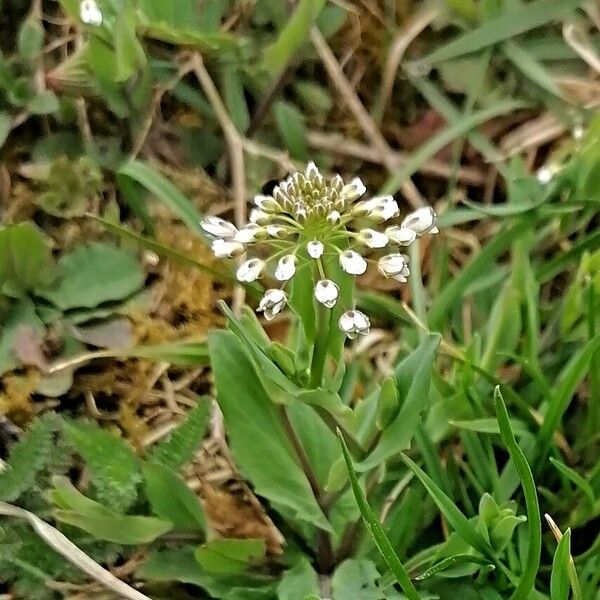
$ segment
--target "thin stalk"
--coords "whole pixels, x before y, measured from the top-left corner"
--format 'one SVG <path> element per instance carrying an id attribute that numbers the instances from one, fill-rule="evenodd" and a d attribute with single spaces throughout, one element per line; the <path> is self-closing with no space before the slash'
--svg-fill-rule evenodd
<path id="1" fill-rule="evenodd" d="M 329 328 L 331 311 L 324 306 L 319 304 L 317 308 L 318 316 L 317 328 L 311 365 L 311 371 L 309 384 L 311 388 L 317 388 L 321 385 L 326 361 L 329 342 Z"/>

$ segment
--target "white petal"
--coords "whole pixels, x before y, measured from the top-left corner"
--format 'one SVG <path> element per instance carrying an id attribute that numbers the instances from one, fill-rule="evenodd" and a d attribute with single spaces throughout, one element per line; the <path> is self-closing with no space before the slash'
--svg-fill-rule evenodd
<path id="1" fill-rule="evenodd" d="M 234 241 L 228 241 L 219 238 L 213 241 L 211 247 L 214 254 L 217 258 L 230 258 L 241 255 L 244 251 L 244 247 L 241 243 Z"/>
<path id="2" fill-rule="evenodd" d="M 272 237 L 277 238 L 285 231 L 285 228 L 281 226 L 273 225 L 267 225 L 265 228 L 266 231 L 268 236 Z"/>
<path id="3" fill-rule="evenodd" d="M 554 174 L 552 169 L 548 167 L 542 167 L 536 172 L 536 177 L 539 183 L 545 184 L 549 183 L 552 179 Z"/>
<path id="4" fill-rule="evenodd" d="M 415 240 L 417 236 L 416 232 L 412 229 L 395 226 L 391 226 L 386 229 L 386 233 L 391 241 L 403 246 L 407 246 L 411 244 Z"/>
<path id="5" fill-rule="evenodd" d="M 346 273 L 353 275 L 363 275 L 367 269 L 367 262 L 361 255 L 354 251 L 350 250 L 346 250 L 340 254 L 339 261 L 342 268 Z"/>
<path id="6" fill-rule="evenodd" d="M 256 224 L 250 223 L 245 227 L 241 229 L 235 234 L 234 239 L 236 241 L 244 244 L 247 243 L 251 243 L 264 236 L 266 232 L 263 228 Z"/>
<path id="7" fill-rule="evenodd" d="M 325 279 L 318 281 L 315 287 L 314 294 L 318 302 L 319 302 L 328 308 L 332 308 L 336 303 L 339 293 L 339 288 L 333 281 Z"/>
<path id="8" fill-rule="evenodd" d="M 280 206 L 273 196 L 259 195 L 254 196 L 254 202 L 258 208 L 263 211 L 270 212 L 280 210 Z"/>
<path id="9" fill-rule="evenodd" d="M 406 257 L 398 253 L 382 256 L 378 262 L 378 269 L 380 273 L 386 277 L 394 277 L 399 276 L 404 277 L 407 270 L 408 270 Z"/>
<path id="10" fill-rule="evenodd" d="M 340 317 L 339 322 L 339 329 L 345 333 L 350 333 L 354 331 L 354 324 L 353 311 L 345 311 Z"/>
<path id="11" fill-rule="evenodd" d="M 291 279 L 294 275 L 296 271 L 296 267 L 297 257 L 291 254 L 282 257 L 278 262 L 276 270 L 274 274 L 275 278 L 280 281 L 287 281 Z"/>
<path id="12" fill-rule="evenodd" d="M 431 232 L 435 228 L 437 221 L 437 216 L 431 207 L 423 207 L 409 214 L 404 220 L 401 225 L 402 228 L 408 228 L 414 230 L 418 236 Z"/>
<path id="13" fill-rule="evenodd" d="M 364 229 L 359 232 L 358 237 L 359 241 L 365 245 L 371 248 L 382 248 L 386 246 L 389 241 L 388 236 L 384 233 L 371 229 Z"/>
<path id="14" fill-rule="evenodd" d="M 100 26 L 102 24 L 103 18 L 102 14 L 95 0 L 82 0 L 80 3 L 80 18 L 82 22 L 88 25 L 96 26 Z"/>
<path id="15" fill-rule="evenodd" d="M 269 214 L 257 208 L 253 208 L 250 213 L 249 217 L 249 221 L 252 223 L 261 225 L 266 223 L 272 218 Z"/>
<path id="16" fill-rule="evenodd" d="M 368 333 L 370 329 L 370 322 L 367 316 L 359 310 L 349 310 L 342 314 L 339 321 L 339 328 L 346 334 L 348 338 L 353 339 L 359 334 L 364 335 Z"/>
<path id="17" fill-rule="evenodd" d="M 284 307 L 287 301 L 287 295 L 281 289 L 268 289 L 265 293 L 259 304 L 257 311 L 264 312 L 265 318 L 268 320 L 272 320 Z"/>
<path id="18" fill-rule="evenodd" d="M 264 261 L 254 258 L 245 262 L 237 269 L 236 276 L 240 282 L 252 282 L 259 278 L 265 265 Z"/>
<path id="19" fill-rule="evenodd" d="M 366 192 L 366 188 L 364 184 L 360 178 L 355 177 L 347 184 L 342 188 L 341 195 L 346 198 L 351 202 L 355 201 L 359 198 Z"/>
<path id="20" fill-rule="evenodd" d="M 317 167 L 314 162 L 310 161 L 308 164 L 305 172 L 306 178 L 312 181 L 322 178 L 322 177 Z"/>
<path id="21" fill-rule="evenodd" d="M 356 330 L 360 333 L 368 333 L 370 326 L 370 321 L 368 317 L 360 311 L 356 310 L 354 312 L 354 323 Z"/>
<path id="22" fill-rule="evenodd" d="M 218 238 L 231 238 L 238 232 L 237 228 L 231 223 L 219 217 L 213 216 L 206 216 L 200 223 L 201 228 L 206 232 L 211 235 Z"/>
<path id="23" fill-rule="evenodd" d="M 324 249 L 323 243 L 314 239 L 313 241 L 308 242 L 307 247 L 308 254 L 314 259 L 319 259 L 323 255 Z"/>

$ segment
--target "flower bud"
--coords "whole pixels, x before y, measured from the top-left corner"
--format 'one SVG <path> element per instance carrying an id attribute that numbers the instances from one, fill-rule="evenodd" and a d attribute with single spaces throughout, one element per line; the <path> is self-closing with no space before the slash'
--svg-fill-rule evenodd
<path id="1" fill-rule="evenodd" d="M 371 229 L 366 228 L 358 232 L 357 238 L 362 244 L 375 249 L 384 248 L 389 242 L 388 236 L 384 233 Z"/>
<path id="2" fill-rule="evenodd" d="M 381 257 L 378 262 L 378 271 L 387 278 L 391 277 L 401 282 L 406 282 L 407 278 L 410 273 L 406 256 L 398 253 L 392 254 Z"/>
<path id="3" fill-rule="evenodd" d="M 207 233 L 217 238 L 228 239 L 233 237 L 238 231 L 235 225 L 217 216 L 206 216 L 200 223 L 201 228 Z"/>
<path id="4" fill-rule="evenodd" d="M 342 268 L 346 273 L 353 275 L 361 275 L 365 273 L 367 269 L 367 262 L 361 255 L 354 251 L 350 250 L 346 250 L 340 254 L 339 261 Z"/>
<path id="5" fill-rule="evenodd" d="M 259 278 L 265 266 L 265 262 L 257 258 L 253 258 L 245 262 L 237 269 L 236 276 L 239 282 L 252 282 Z"/>
<path id="6" fill-rule="evenodd" d="M 287 281 L 291 279 L 294 275 L 296 271 L 297 256 L 290 254 L 279 259 L 276 270 L 274 274 L 275 278 L 280 281 Z"/>
<path id="7" fill-rule="evenodd" d="M 365 335 L 369 333 L 370 329 L 370 322 L 367 316 L 359 310 L 349 310 L 342 314 L 339 321 L 339 329 L 346 334 L 349 339 L 353 339 L 358 335 Z"/>
<path id="8" fill-rule="evenodd" d="M 326 279 L 317 282 L 314 292 L 316 300 L 328 308 L 332 308 L 336 304 L 339 293 L 339 288 L 333 281 Z"/>
<path id="9" fill-rule="evenodd" d="M 431 207 L 423 207 L 409 214 L 402 222 L 401 227 L 411 229 L 419 236 L 429 233 L 436 233 L 439 231 L 436 226 L 437 221 L 437 217 L 434 211 Z"/>
<path id="10" fill-rule="evenodd" d="M 388 236 L 391 242 L 393 242 L 399 245 L 406 246 L 410 245 L 416 239 L 417 235 L 415 231 L 411 229 L 404 227 L 395 226 L 387 227 L 385 232 Z"/>
<path id="11" fill-rule="evenodd" d="M 243 254 L 245 250 L 243 245 L 236 241 L 230 241 L 219 238 L 212 242 L 211 248 L 214 254 L 218 258 L 231 258 Z"/>
<path id="12" fill-rule="evenodd" d="M 307 243 L 307 250 L 310 257 L 314 259 L 318 259 L 322 256 L 324 251 L 324 247 L 323 243 L 317 240 L 314 240 Z"/>
<path id="13" fill-rule="evenodd" d="M 256 224 L 251 223 L 237 232 L 234 237 L 234 240 L 243 244 L 253 243 L 259 239 L 263 239 L 266 235 L 265 229 Z"/>
<path id="14" fill-rule="evenodd" d="M 265 293 L 259 304 L 257 311 L 264 312 L 265 318 L 269 321 L 273 319 L 284 307 L 287 301 L 287 295 L 281 289 L 268 289 Z"/>

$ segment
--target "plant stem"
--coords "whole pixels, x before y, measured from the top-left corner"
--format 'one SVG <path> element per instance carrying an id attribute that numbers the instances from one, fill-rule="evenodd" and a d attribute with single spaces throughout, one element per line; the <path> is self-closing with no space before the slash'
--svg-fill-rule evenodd
<path id="1" fill-rule="evenodd" d="M 325 307 L 319 304 L 317 308 L 317 313 L 318 322 L 314 345 L 313 355 L 311 365 L 310 380 L 309 384 L 310 388 L 317 388 L 321 385 L 327 354 L 329 342 L 329 323 L 331 311 Z"/>

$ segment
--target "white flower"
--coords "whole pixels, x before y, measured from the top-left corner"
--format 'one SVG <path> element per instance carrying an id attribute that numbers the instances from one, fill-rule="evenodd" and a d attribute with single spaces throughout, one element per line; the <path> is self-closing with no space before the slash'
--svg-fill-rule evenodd
<path id="1" fill-rule="evenodd" d="M 236 276 L 240 282 L 252 282 L 259 278 L 265 266 L 265 262 L 257 258 L 253 258 L 245 262 L 237 269 Z"/>
<path id="2" fill-rule="evenodd" d="M 267 223 L 271 219 L 270 215 L 262 210 L 257 208 L 254 208 L 250 211 L 249 220 L 251 223 L 258 224 L 262 225 Z"/>
<path id="3" fill-rule="evenodd" d="M 385 232 L 388 236 L 391 241 L 395 243 L 403 246 L 407 246 L 411 244 L 416 239 L 417 235 L 415 231 L 411 229 L 404 227 L 395 226 L 387 227 Z"/>
<path id="4" fill-rule="evenodd" d="M 429 233 L 438 233 L 438 228 L 436 227 L 437 217 L 434 211 L 431 207 L 423 207 L 411 213 L 403 220 L 401 227 L 411 229 L 419 236 Z"/>
<path id="5" fill-rule="evenodd" d="M 345 197 L 348 201 L 352 202 L 356 200 L 362 196 L 366 192 L 366 188 L 364 184 L 360 178 L 355 177 L 347 184 L 342 188 L 341 192 L 341 196 Z"/>
<path id="6" fill-rule="evenodd" d="M 536 177 L 539 183 L 544 184 L 548 184 L 552 179 L 554 175 L 554 170 L 547 166 L 546 166 L 539 169 L 536 174 Z"/>
<path id="7" fill-rule="evenodd" d="M 322 242 L 315 240 L 308 242 L 307 247 L 308 254 L 314 259 L 319 259 L 323 254 L 324 250 L 324 246 Z"/>
<path id="8" fill-rule="evenodd" d="M 378 269 L 380 273 L 386 277 L 391 277 L 401 282 L 406 282 L 407 278 L 410 273 L 406 256 L 398 253 L 392 254 L 381 257 L 378 262 Z"/>
<path id="9" fill-rule="evenodd" d="M 211 247 L 214 254 L 217 258 L 231 258 L 243 254 L 245 249 L 243 245 L 236 241 L 230 241 L 218 238 L 212 242 L 212 246 Z"/>
<path id="10" fill-rule="evenodd" d="M 258 225 L 254 223 L 250 223 L 245 227 L 239 230 L 234 236 L 234 240 L 243 244 L 251 243 L 263 237 L 266 233 L 265 229 Z"/>
<path id="11" fill-rule="evenodd" d="M 357 238 L 361 243 L 371 248 L 384 248 L 389 242 L 388 236 L 384 233 L 371 229 L 366 228 L 358 232 Z"/>
<path id="12" fill-rule="evenodd" d="M 310 161 L 308 164 L 305 173 L 306 177 L 311 181 L 320 180 L 323 178 L 314 162 Z"/>
<path id="13" fill-rule="evenodd" d="M 279 259 L 276 270 L 274 274 L 275 278 L 280 281 L 287 281 L 291 279 L 294 275 L 296 271 L 296 266 L 297 258 L 294 254 L 286 255 Z"/>
<path id="14" fill-rule="evenodd" d="M 95 26 L 100 26 L 103 20 L 103 16 L 95 0 L 82 0 L 80 3 L 80 18 L 82 22 L 88 25 Z"/>
<path id="15" fill-rule="evenodd" d="M 367 262 L 361 255 L 354 251 L 350 250 L 346 250 L 340 254 L 339 261 L 342 268 L 346 273 L 353 275 L 363 275 L 367 269 Z"/>
<path id="16" fill-rule="evenodd" d="M 265 228 L 266 231 L 268 236 L 272 237 L 277 238 L 285 231 L 285 228 L 281 226 L 273 225 L 267 225 Z"/>
<path id="17" fill-rule="evenodd" d="M 281 208 L 277 201 L 271 196 L 259 195 L 254 196 L 254 202 L 259 209 L 266 212 L 278 211 L 282 209 Z"/>
<path id="18" fill-rule="evenodd" d="M 382 221 L 385 221 L 399 214 L 399 208 L 397 203 L 392 196 L 384 196 L 380 197 L 373 197 L 364 203 L 364 211 L 366 211 L 368 217 Z"/>
<path id="19" fill-rule="evenodd" d="M 328 308 L 332 308 L 336 303 L 339 293 L 339 288 L 333 281 L 326 279 L 317 282 L 314 292 L 316 300 Z"/>
<path id="20" fill-rule="evenodd" d="M 353 339 L 358 335 L 365 335 L 369 333 L 370 329 L 370 322 L 367 316 L 359 310 L 349 310 L 342 314 L 339 321 L 339 327 L 342 332 L 344 332 L 349 339 Z"/>
<path id="21" fill-rule="evenodd" d="M 327 215 L 327 221 L 332 224 L 336 224 L 340 222 L 341 218 L 341 217 L 340 213 L 336 210 L 334 210 Z"/>
<path id="22" fill-rule="evenodd" d="M 238 231 L 235 225 L 217 216 L 207 216 L 199 223 L 202 229 L 209 234 L 217 238 L 228 239 L 233 237 Z"/>
<path id="23" fill-rule="evenodd" d="M 284 307 L 287 301 L 287 295 L 281 289 L 268 289 L 265 293 L 259 304 L 257 311 L 264 312 L 265 318 L 269 321 L 273 319 Z"/>

